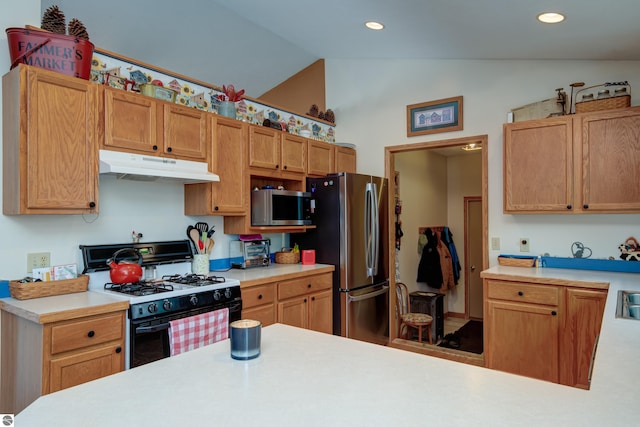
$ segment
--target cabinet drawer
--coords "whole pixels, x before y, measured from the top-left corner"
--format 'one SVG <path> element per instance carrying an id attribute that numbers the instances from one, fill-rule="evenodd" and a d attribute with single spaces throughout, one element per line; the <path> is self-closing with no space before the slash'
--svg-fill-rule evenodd
<path id="1" fill-rule="evenodd" d="M 270 304 L 264 306 L 248 309 L 243 308 L 242 313 L 242 318 L 256 320 L 260 321 L 263 327 L 268 326 L 276 322 L 276 313 L 274 304 Z"/>
<path id="2" fill-rule="evenodd" d="M 117 313 L 78 321 L 55 325 L 51 327 L 51 355 L 63 352 L 77 349 L 111 341 L 123 339 L 123 313 Z"/>
<path id="3" fill-rule="evenodd" d="M 280 300 L 302 295 L 323 290 L 332 289 L 332 273 L 325 273 L 327 274 L 322 274 L 283 281 L 278 284 L 278 299 Z"/>
<path id="4" fill-rule="evenodd" d="M 554 306 L 559 304 L 560 296 L 560 291 L 558 287 L 551 285 L 541 285 L 526 283 L 511 282 L 492 280 L 487 280 L 487 298 L 539 304 L 550 305 Z"/>
<path id="5" fill-rule="evenodd" d="M 274 283 L 269 285 L 259 286 L 242 289 L 242 301 L 243 309 L 245 309 L 269 303 L 273 303 L 275 299 L 276 287 Z"/>

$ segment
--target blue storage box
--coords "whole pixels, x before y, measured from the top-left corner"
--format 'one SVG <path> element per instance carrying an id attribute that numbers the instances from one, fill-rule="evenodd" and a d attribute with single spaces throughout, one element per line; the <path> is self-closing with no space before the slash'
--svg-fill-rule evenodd
<path id="1" fill-rule="evenodd" d="M 5 280 L 0 280 L 0 298 L 3 298 L 10 297 L 9 281 Z"/>
<path id="2" fill-rule="evenodd" d="M 598 259 L 584 258 L 568 258 L 544 256 L 542 257 L 543 267 L 552 268 L 578 269 L 587 270 L 608 271 L 617 272 L 640 273 L 640 262 L 619 260 Z"/>

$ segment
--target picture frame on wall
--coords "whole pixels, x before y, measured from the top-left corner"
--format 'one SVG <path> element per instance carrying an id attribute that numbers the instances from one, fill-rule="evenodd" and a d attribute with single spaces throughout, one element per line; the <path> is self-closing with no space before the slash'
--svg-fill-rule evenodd
<path id="1" fill-rule="evenodd" d="M 407 136 L 414 136 L 439 133 L 444 132 L 458 131 L 463 129 L 463 96 L 458 96 L 417 104 L 407 105 Z"/>

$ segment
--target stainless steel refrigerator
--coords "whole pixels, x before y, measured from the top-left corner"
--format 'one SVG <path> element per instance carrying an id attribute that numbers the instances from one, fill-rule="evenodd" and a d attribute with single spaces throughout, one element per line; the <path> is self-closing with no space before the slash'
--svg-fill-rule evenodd
<path id="1" fill-rule="evenodd" d="M 333 334 L 371 342 L 386 343 L 389 335 L 388 234 L 388 179 L 379 177 L 349 173 L 340 173 L 322 178 L 307 178 L 307 189 L 312 195 L 312 216 L 316 228 L 300 234 L 290 234 L 290 244 L 298 243 L 301 249 L 316 249 L 316 263 L 333 264 L 336 268 L 333 274 Z"/>

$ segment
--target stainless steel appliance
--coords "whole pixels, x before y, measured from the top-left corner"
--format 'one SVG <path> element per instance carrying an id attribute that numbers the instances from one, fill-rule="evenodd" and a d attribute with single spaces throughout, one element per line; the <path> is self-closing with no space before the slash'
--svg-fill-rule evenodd
<path id="1" fill-rule="evenodd" d="M 338 335 L 376 343 L 387 343 L 389 334 L 388 237 L 388 214 L 387 209 L 388 179 L 379 177 L 348 173 L 341 173 L 321 178 L 307 178 L 307 189 L 312 195 L 312 217 L 316 228 L 303 233 L 290 235 L 291 244 L 298 243 L 301 249 L 315 249 L 317 263 L 332 264 L 336 267 L 333 275 L 334 293 L 333 333 Z"/>
<path id="2" fill-rule="evenodd" d="M 262 239 L 260 240 L 238 240 L 230 241 L 230 252 L 231 266 L 234 268 L 238 268 L 243 269 L 255 267 L 265 267 L 270 265 L 270 239 Z"/>
<path id="3" fill-rule="evenodd" d="M 311 195 L 307 192 L 271 189 L 253 190 L 251 197 L 251 223 L 255 226 L 289 226 L 308 225 L 312 223 L 310 215 L 310 199 Z"/>
<path id="4" fill-rule="evenodd" d="M 83 254 L 84 272 L 89 275 L 89 290 L 102 292 L 128 299 L 130 303 L 126 328 L 126 350 L 125 365 L 127 369 L 167 357 L 170 353 L 168 335 L 169 321 L 184 318 L 224 308 L 229 308 L 229 322 L 240 320 L 242 305 L 239 281 L 215 276 L 196 275 L 191 273 L 191 248 L 188 240 L 165 242 L 80 246 Z M 142 265 L 145 269 L 145 280 L 133 283 L 111 283 L 107 261 L 117 251 L 124 248 L 134 248 L 142 257 Z"/>

